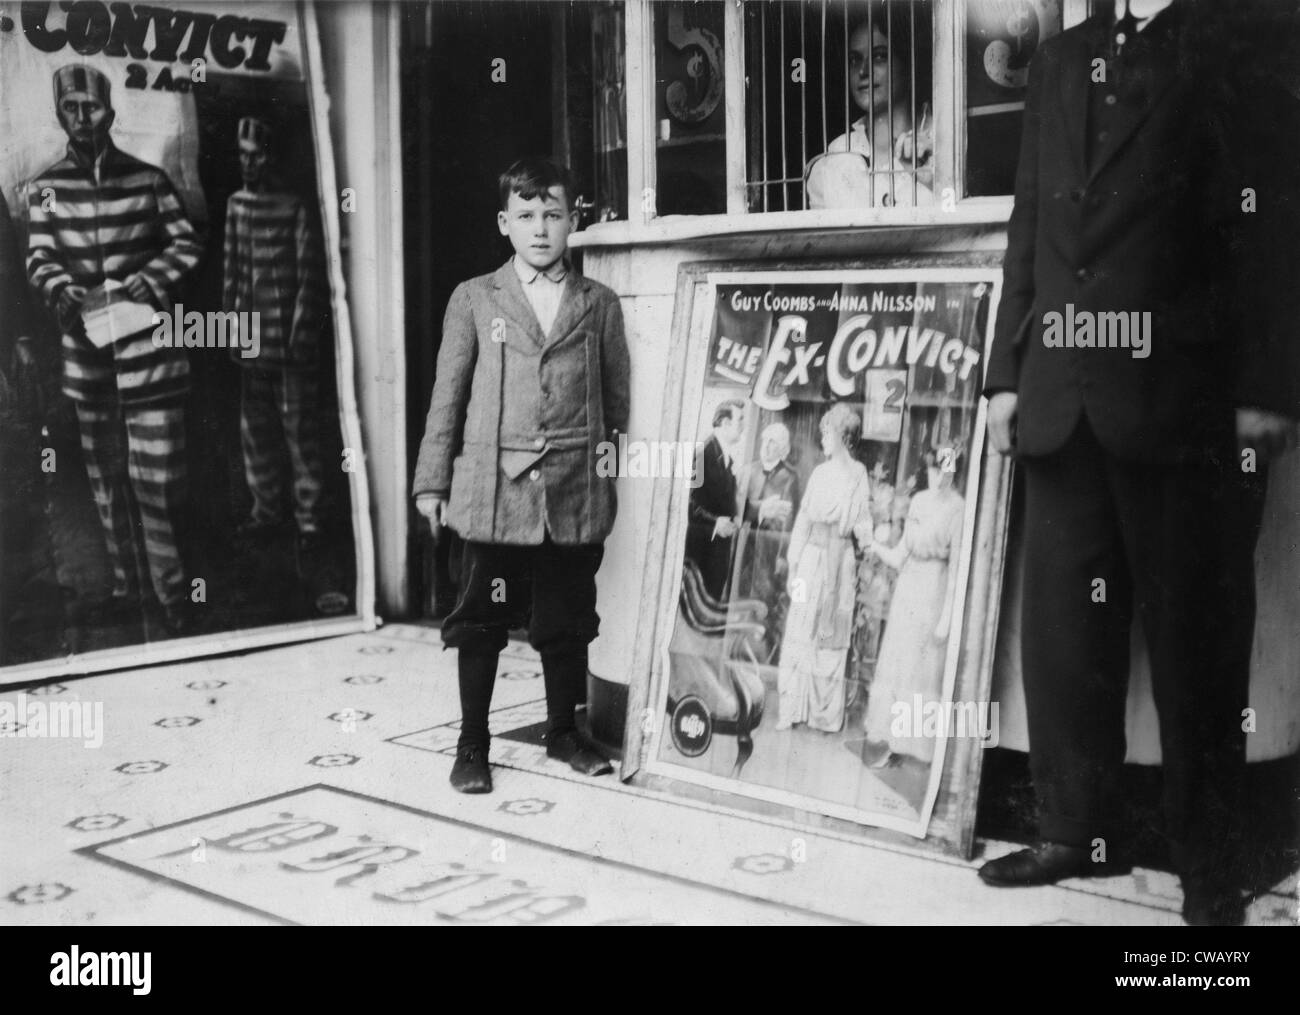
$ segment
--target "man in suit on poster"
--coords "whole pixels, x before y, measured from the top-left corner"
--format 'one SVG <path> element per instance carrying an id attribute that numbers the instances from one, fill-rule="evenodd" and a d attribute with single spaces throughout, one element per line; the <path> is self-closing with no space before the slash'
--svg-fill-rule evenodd
<path id="1" fill-rule="evenodd" d="M 713 432 L 702 448 L 697 466 L 700 484 L 692 488 L 689 501 L 687 555 L 699 567 L 705 588 L 716 600 L 724 599 L 730 575 L 734 539 L 739 527 L 739 508 L 737 497 L 736 456 L 743 431 L 744 403 L 738 400 L 726 400 L 715 409 L 712 422 Z"/>
<path id="2" fill-rule="evenodd" d="M 1029 727 L 1031 772 L 1041 805 L 1039 845 L 985 863 L 979 874 L 989 885 L 1028 885 L 1123 872 L 1114 855 L 1115 790 L 1125 753 L 1125 710 L 1130 619 L 1136 610 L 1147 638 L 1163 753 L 1165 825 L 1189 923 L 1232 924 L 1245 917 L 1240 893 L 1230 876 L 1244 759 L 1254 605 L 1252 554 L 1261 519 L 1265 461 L 1295 443 L 1300 406 L 1295 346 L 1252 264 L 1259 250 L 1265 202 L 1279 197 L 1242 127 L 1262 107 L 1223 86 L 1223 50 L 1206 46 L 1208 10 L 1197 0 L 1133 0 L 1043 43 L 1031 66 L 1003 295 L 986 377 L 991 441 L 996 451 L 1016 453 L 1025 477 L 1025 569 L 1021 649 Z M 1260 219 L 1252 218 L 1242 201 L 1256 187 Z M 1214 58 L 1198 64 L 1197 45 Z"/>

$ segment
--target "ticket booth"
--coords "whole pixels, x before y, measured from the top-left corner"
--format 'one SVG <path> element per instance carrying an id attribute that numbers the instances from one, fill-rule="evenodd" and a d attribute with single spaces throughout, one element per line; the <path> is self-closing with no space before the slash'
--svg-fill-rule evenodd
<path id="1" fill-rule="evenodd" d="M 583 228 L 570 241 L 582 271 L 620 294 L 633 363 L 630 439 L 667 461 L 685 445 L 722 447 L 735 531 L 704 510 L 699 473 L 620 474 L 620 510 L 599 577 L 601 637 L 592 645 L 589 712 L 593 736 L 624 753 L 624 777 L 797 823 L 847 831 L 867 825 L 967 854 L 973 841 L 983 746 L 1027 748 L 1018 662 L 1019 540 L 1013 469 L 986 452 L 978 387 L 998 296 L 1029 61 L 1040 42 L 1089 16 L 1087 0 L 788 0 L 572 2 L 568 4 L 434 4 L 405 14 L 403 36 L 407 273 L 408 455 L 413 461 L 432 387 L 440 313 L 456 281 L 496 268 L 509 254 L 493 228 L 495 174 L 521 154 L 552 152 L 576 174 Z M 1294 674 L 1300 671 L 1300 640 L 1285 620 L 1300 611 L 1296 539 L 1300 476 L 1294 458 L 1276 471 L 1261 550 L 1255 696 L 1261 704 L 1251 760 L 1286 759 L 1300 746 Z M 875 768 L 868 711 L 878 662 L 934 655 L 943 723 L 966 715 L 973 725 L 938 756 Z M 455 555 L 412 529 L 410 568 L 413 612 L 437 618 L 455 599 Z M 925 579 L 862 560 L 864 538 L 884 562 L 909 526 L 939 528 L 952 531 L 947 570 Z M 1129 761 L 1158 763 L 1158 742 L 1141 644 L 1135 633 Z M 838 603 L 797 602 L 789 551 L 802 508 L 825 553 L 805 592 L 834 588 Z M 933 582 L 939 646 L 900 643 L 908 610 L 891 612 L 891 596 Z M 816 715 L 785 714 L 784 691 L 796 680 L 812 681 Z M 821 496 L 868 524 L 857 538 L 815 514 Z M 828 489 L 823 465 L 833 459 L 866 485 Z M 811 609 L 814 647 L 802 655 L 789 624 Z M 800 496 L 767 486 L 783 461 Z M 692 551 L 692 534 L 702 521 L 712 527 Z M 827 451 L 827 428 L 848 454 Z M 826 417 L 842 401 L 855 418 Z"/>

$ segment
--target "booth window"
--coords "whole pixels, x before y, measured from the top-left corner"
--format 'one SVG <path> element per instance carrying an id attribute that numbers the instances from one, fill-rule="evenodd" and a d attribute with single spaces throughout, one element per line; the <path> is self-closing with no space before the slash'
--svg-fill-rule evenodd
<path id="1" fill-rule="evenodd" d="M 654 203 L 657 215 L 722 213 L 726 211 L 726 165 L 724 29 L 724 3 L 698 2 L 655 2 L 652 7 L 655 57 L 654 131 L 657 172 Z"/>
<path id="2" fill-rule="evenodd" d="M 554 5 L 551 12 L 558 25 L 551 37 L 558 42 L 551 56 L 557 75 L 563 75 L 553 90 L 552 126 L 555 152 L 572 169 L 579 191 L 576 202 L 583 225 L 628 219 L 628 155 L 626 26 L 625 5 L 621 1 Z"/>
<path id="3" fill-rule="evenodd" d="M 1095 0 L 606 0 L 560 6 L 569 22 L 569 120 L 560 129 L 584 187 L 584 224 L 624 219 L 643 224 L 662 217 L 866 208 L 920 209 L 969 198 L 1009 198 L 1013 193 L 1030 59 L 1044 40 L 1088 16 Z M 588 94 L 580 97 L 575 53 L 587 58 Z M 572 119 L 585 106 L 589 115 Z"/>
<path id="4" fill-rule="evenodd" d="M 933 203 L 932 12 L 929 2 L 904 0 L 871 3 L 786 0 L 772 3 L 748 3 L 743 14 L 746 91 L 746 208 L 752 212 L 783 211 L 811 208 L 916 206 Z"/>
<path id="5" fill-rule="evenodd" d="M 1029 62 L 1040 43 L 1062 30 L 1061 0 L 968 0 L 966 7 L 965 71 L 966 122 L 965 197 L 1012 195 L 1021 134 Z"/>

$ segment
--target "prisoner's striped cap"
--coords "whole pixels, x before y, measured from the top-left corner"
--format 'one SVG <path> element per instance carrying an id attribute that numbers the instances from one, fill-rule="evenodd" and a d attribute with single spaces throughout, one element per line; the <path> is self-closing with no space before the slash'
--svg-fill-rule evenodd
<path id="1" fill-rule="evenodd" d="M 54 76 L 54 94 L 56 105 L 67 94 L 80 92 L 95 97 L 107 108 L 111 108 L 109 81 L 103 73 L 91 67 L 81 64 L 71 64 L 56 70 Z"/>
<path id="2" fill-rule="evenodd" d="M 238 137 L 240 141 L 249 140 L 263 146 L 270 146 L 272 131 L 270 123 L 256 117 L 249 116 L 241 119 L 238 126 Z"/>

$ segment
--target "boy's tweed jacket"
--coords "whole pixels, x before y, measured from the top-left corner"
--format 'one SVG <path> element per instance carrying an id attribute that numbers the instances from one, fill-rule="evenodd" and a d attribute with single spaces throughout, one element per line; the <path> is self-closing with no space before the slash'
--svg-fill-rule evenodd
<path id="1" fill-rule="evenodd" d="M 562 545 L 597 544 L 608 536 L 616 514 L 615 478 L 596 474 L 601 443 L 626 430 L 629 408 L 629 362 L 620 305 L 614 291 L 571 270 L 567 277 L 560 307 L 550 334 L 544 337 L 510 261 L 495 272 L 463 282 L 452 294 L 446 313 L 432 401 L 415 473 L 412 493 L 449 496 L 448 523 L 466 540 L 515 545 L 540 545 L 548 529 L 553 542 Z"/>

